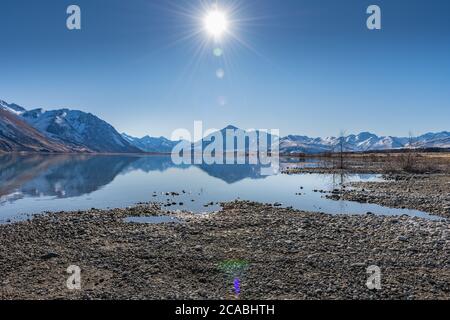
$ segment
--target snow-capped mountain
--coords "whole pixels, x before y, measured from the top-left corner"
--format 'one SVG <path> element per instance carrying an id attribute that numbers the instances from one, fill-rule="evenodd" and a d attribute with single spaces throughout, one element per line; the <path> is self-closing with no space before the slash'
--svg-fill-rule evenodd
<path id="1" fill-rule="evenodd" d="M 228 126 L 218 131 L 212 133 L 205 137 L 201 140 L 194 143 L 193 146 L 194 150 L 204 149 L 213 143 L 216 145 L 216 139 L 221 139 L 223 144 L 223 150 L 230 151 L 232 150 L 227 150 L 227 145 L 234 145 L 234 151 L 245 152 L 250 152 L 258 150 L 260 148 L 264 138 L 266 139 L 265 143 L 267 148 L 270 150 L 270 144 L 275 144 L 279 140 L 278 137 L 262 131 L 254 130 L 246 131 L 229 124 Z M 231 138 L 235 141 L 227 141 L 227 138 Z"/>
<path id="2" fill-rule="evenodd" d="M 326 139 L 318 138 L 312 138 L 305 136 L 299 136 L 291 135 L 280 139 L 280 152 L 284 154 L 309 153 L 322 153 L 329 152 L 332 148 L 332 141 L 327 141 Z"/>
<path id="3" fill-rule="evenodd" d="M 281 139 L 280 144 L 280 152 L 285 154 L 304 153 L 321 153 L 338 151 L 342 142 L 344 151 L 351 152 L 377 151 L 407 148 L 450 148 L 450 132 L 430 133 L 417 137 L 411 138 L 402 137 L 382 136 L 381 137 L 369 132 L 364 132 L 357 135 L 350 135 L 342 137 L 312 138 L 304 136 L 288 136 Z"/>
<path id="4" fill-rule="evenodd" d="M 66 146 L 70 149 L 85 152 L 116 153 L 137 153 L 143 151 L 133 146 L 127 141 L 108 123 L 89 113 L 75 110 L 64 109 L 48 111 L 41 109 L 36 109 L 28 111 L 24 108 L 15 104 L 9 104 L 0 100 L 0 108 L 22 119 L 27 123 L 49 139 L 58 143 Z"/>
<path id="5" fill-rule="evenodd" d="M 413 139 L 412 142 L 413 146 L 415 146 L 419 148 L 450 148 L 450 133 L 448 132 L 441 132 L 437 133 L 428 133 L 417 138 L 418 139 Z"/>
<path id="6" fill-rule="evenodd" d="M 59 140 L 67 144 L 84 147 L 95 152 L 116 152 L 120 153 L 127 152 L 141 152 L 126 141 L 122 137 L 111 125 L 91 114 L 75 110 L 64 109 L 49 111 L 45 111 L 41 109 L 37 109 L 25 112 L 20 116 L 31 125 L 51 138 Z"/>
<path id="7" fill-rule="evenodd" d="M 122 137 L 128 142 L 132 145 L 146 152 L 155 153 L 171 153 L 173 148 L 178 144 L 178 142 L 170 140 L 164 137 L 158 137 L 160 138 L 154 137 L 146 136 L 142 138 L 138 138 L 125 134 L 127 133 L 122 133 Z"/>
<path id="8" fill-rule="evenodd" d="M 385 136 L 381 136 L 368 132 L 363 132 L 356 135 L 352 134 L 341 138 L 337 137 L 316 138 L 305 136 L 290 135 L 279 139 L 279 149 L 281 154 L 296 154 L 300 153 L 313 154 L 335 152 L 340 150 L 341 139 L 343 139 L 343 149 L 347 152 L 354 152 L 377 151 L 392 150 L 406 148 L 450 148 L 450 132 L 430 133 L 414 138 Z M 235 145 L 235 151 L 248 151 L 249 142 L 256 146 L 260 133 L 259 131 L 246 131 L 231 125 L 223 129 L 215 132 L 192 144 L 193 150 L 198 151 L 205 150 L 209 145 L 215 141 L 216 137 L 222 137 L 223 141 L 223 150 L 226 150 L 226 133 L 228 131 L 237 136 L 246 137 L 246 143 L 245 147 L 239 144 Z M 170 153 L 174 147 L 178 142 L 171 141 L 163 137 L 157 138 L 146 137 L 142 138 L 135 138 L 125 134 L 121 134 L 125 139 L 135 146 L 147 152 L 153 152 Z M 276 143 L 276 137 L 272 137 L 269 133 L 268 138 L 268 143 Z"/>
<path id="9" fill-rule="evenodd" d="M 7 152 L 20 152 L 24 151 L 31 152 L 72 152 L 76 150 L 64 144 L 49 138 L 22 120 L 16 113 L 2 107 L 0 110 L 0 151 Z"/>
<path id="10" fill-rule="evenodd" d="M 0 100 L 0 109 L 2 109 L 8 111 L 17 115 L 19 115 L 23 114 L 26 110 L 22 107 L 15 104 L 9 104 L 6 102 L 2 100 Z"/>
<path id="11" fill-rule="evenodd" d="M 138 153 L 143 151 L 157 153 L 170 153 L 179 142 L 171 141 L 163 137 L 156 138 L 148 136 L 141 138 L 135 138 L 124 133 L 120 134 L 108 123 L 89 113 L 75 110 L 63 109 L 48 111 L 41 109 L 36 109 L 28 111 L 23 107 L 0 100 L 0 151 L 41 151 L 119 153 Z M 281 154 L 296 154 L 301 153 L 314 154 L 338 151 L 342 140 L 345 151 L 352 152 L 377 151 L 406 148 L 450 148 L 450 132 L 445 131 L 437 133 L 429 133 L 413 138 L 385 136 L 378 136 L 369 132 L 364 132 L 343 137 L 312 138 L 307 136 L 291 135 L 279 139 Z M 212 134 L 200 141 L 193 143 L 194 150 L 204 149 L 214 141 L 216 137 L 222 137 L 224 150 L 226 149 L 226 133 L 230 131 L 236 135 L 246 136 L 246 146 L 239 145 L 234 148 L 239 151 L 248 150 L 249 143 L 254 144 L 261 134 L 257 131 L 245 131 L 231 125 Z M 268 143 L 273 143 L 275 138 L 268 134 Z"/>

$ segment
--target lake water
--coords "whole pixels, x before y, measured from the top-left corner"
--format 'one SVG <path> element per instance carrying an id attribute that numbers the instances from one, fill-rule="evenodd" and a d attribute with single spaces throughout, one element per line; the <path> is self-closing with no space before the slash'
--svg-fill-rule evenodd
<path id="1" fill-rule="evenodd" d="M 115 156 L 69 155 L 1 155 L 0 160 L 0 223 L 27 219 L 28 215 L 49 211 L 78 210 L 94 208 L 111 208 L 131 206 L 139 202 L 157 201 L 164 204 L 166 210 L 189 210 L 198 213 L 210 212 L 220 209 L 218 202 L 229 201 L 237 199 L 257 201 L 265 203 L 278 203 L 285 207 L 291 206 L 297 209 L 334 214 L 364 214 L 368 212 L 387 215 L 405 215 L 433 218 L 426 213 L 414 210 L 391 209 L 375 205 L 325 199 L 324 195 L 313 190 L 332 190 L 339 186 L 340 179 L 332 175 L 314 174 L 289 175 L 279 174 L 268 176 L 261 175 L 261 165 L 174 165 L 169 156 L 135 156 L 129 155 Z M 297 164 L 297 160 L 283 159 L 281 167 L 316 166 L 318 160 L 306 160 Z M 345 178 L 346 182 L 353 181 L 379 181 L 379 177 L 375 175 L 352 175 Z"/>

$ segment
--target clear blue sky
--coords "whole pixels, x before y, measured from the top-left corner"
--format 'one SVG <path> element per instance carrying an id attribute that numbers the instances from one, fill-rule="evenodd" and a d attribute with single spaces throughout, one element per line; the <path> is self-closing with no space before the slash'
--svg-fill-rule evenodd
<path id="1" fill-rule="evenodd" d="M 384 135 L 408 135 L 409 131 L 419 134 L 429 131 L 450 130 L 450 0 L 239 0 L 219 1 L 222 7 L 234 6 L 231 29 L 248 47 L 228 35 L 223 42 L 224 57 L 213 57 L 214 43 L 208 43 L 202 56 L 196 53 L 207 36 L 204 32 L 190 39 L 181 39 L 201 26 L 194 17 L 203 17 L 201 0 L 39 0 L 1 0 L 0 5 L 0 71 L 0 99 L 32 107 L 81 109 L 95 114 L 114 125 L 117 129 L 135 135 L 169 136 L 175 128 L 192 128 L 194 120 L 203 120 L 207 127 L 220 128 L 230 124 L 245 128 L 279 128 L 282 134 L 302 134 L 314 136 L 337 135 L 342 128 L 348 132 L 370 131 Z M 82 8 L 82 31 L 66 30 L 66 7 L 76 3 Z M 382 10 L 382 31 L 369 31 L 366 27 L 366 8 L 371 4 L 378 4 Z M 223 68 L 226 76 L 221 81 L 215 75 L 217 68 Z M 225 97 L 227 102 L 224 106 L 219 103 L 219 97 Z"/>

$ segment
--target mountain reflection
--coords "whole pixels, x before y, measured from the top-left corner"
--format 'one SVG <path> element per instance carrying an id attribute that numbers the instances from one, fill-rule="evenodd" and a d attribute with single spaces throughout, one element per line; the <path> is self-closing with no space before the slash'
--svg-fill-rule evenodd
<path id="1" fill-rule="evenodd" d="M 98 190 L 109 184 L 120 174 L 127 174 L 137 170 L 148 173 L 154 171 L 163 172 L 171 168 L 188 169 L 190 165 L 176 166 L 172 161 L 170 156 L 96 155 L 47 155 L 37 154 L 29 155 L 7 154 L 0 156 L 0 202 L 17 200 L 26 196 L 33 197 L 49 196 L 59 198 L 66 198 L 82 196 Z M 211 176 L 230 184 L 246 179 L 263 179 L 260 165 L 198 165 L 197 167 Z"/>
<path id="2" fill-rule="evenodd" d="M 34 196 L 52 196 L 60 198 L 73 197 L 91 193 L 108 184 L 119 174 L 125 170 L 137 158 L 130 156 L 97 156 L 75 155 L 5 155 L 0 157 L 0 196 L 4 197 L 12 194 Z"/>

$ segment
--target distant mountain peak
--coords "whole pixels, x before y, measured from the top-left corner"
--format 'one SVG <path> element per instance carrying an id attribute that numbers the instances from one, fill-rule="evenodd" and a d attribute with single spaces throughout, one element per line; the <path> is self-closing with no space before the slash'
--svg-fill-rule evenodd
<path id="1" fill-rule="evenodd" d="M 26 109 L 14 103 L 9 104 L 6 102 L 2 100 L 0 100 L 0 109 L 2 109 L 17 115 L 20 115 L 27 111 L 26 110 Z"/>
<path id="2" fill-rule="evenodd" d="M 375 134 L 370 132 L 362 132 L 357 135 L 357 136 L 362 139 L 374 138 L 379 137 Z"/>
<path id="3" fill-rule="evenodd" d="M 172 141 L 162 136 L 160 137 L 152 137 L 148 135 L 141 138 L 134 137 L 125 133 L 122 133 L 122 137 L 135 147 L 143 151 L 153 153 L 171 153 L 173 149 L 180 141 Z"/>

